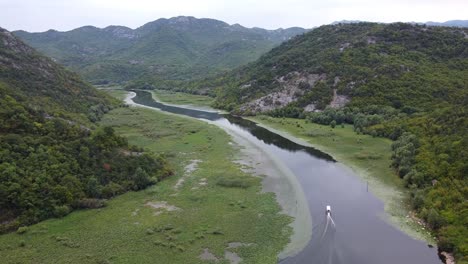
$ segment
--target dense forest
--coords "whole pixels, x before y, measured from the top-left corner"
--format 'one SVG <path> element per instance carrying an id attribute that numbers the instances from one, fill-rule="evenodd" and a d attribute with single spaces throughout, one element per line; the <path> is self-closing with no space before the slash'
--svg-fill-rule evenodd
<path id="1" fill-rule="evenodd" d="M 432 27 L 399 23 L 391 24 L 357 23 L 323 26 L 286 42 L 252 63 L 226 74 L 187 84 L 180 89 L 196 93 L 207 89 L 218 97 L 215 106 L 242 114 L 256 114 L 250 102 L 290 89 L 294 91 L 291 101 L 285 105 L 273 99 L 262 103 L 273 105 L 274 109 L 263 112 L 278 117 L 306 118 L 312 122 L 332 126 L 344 123 L 353 124 L 356 132 L 389 138 L 396 141 L 393 145 L 393 164 L 396 174 L 403 179 L 411 194 L 411 205 L 418 214 L 437 234 L 440 249 L 453 252 L 458 259 L 468 261 L 468 151 L 468 30 L 460 28 Z M 338 106 L 332 104 L 337 96 L 346 99 L 346 106 Z M 315 81 L 311 82 L 306 79 L 309 74 L 315 74 Z M 306 106 L 313 106 L 314 111 L 306 111 Z M 287 82 L 295 78 L 300 81 Z"/>
<path id="2" fill-rule="evenodd" d="M 10 231 L 52 217 L 62 217 L 75 209 L 103 207 L 106 199 L 130 190 L 140 190 L 171 174 L 165 159 L 129 145 L 125 139 L 115 134 L 111 127 L 98 127 L 95 123 L 106 111 L 119 106 L 117 102 L 84 82 L 76 75 L 66 70 L 49 59 L 40 55 L 4 29 L 0 29 L 0 233 Z"/>

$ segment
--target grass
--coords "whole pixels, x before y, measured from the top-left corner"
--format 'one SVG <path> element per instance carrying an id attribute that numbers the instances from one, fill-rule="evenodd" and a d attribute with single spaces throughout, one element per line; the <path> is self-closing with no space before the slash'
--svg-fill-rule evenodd
<path id="1" fill-rule="evenodd" d="M 142 108 L 118 108 L 105 115 L 102 124 L 112 126 L 132 144 L 166 155 L 173 167 L 175 175 L 143 191 L 126 193 L 110 200 L 106 208 L 76 211 L 61 219 L 51 219 L 10 234 L 0 236 L 0 254 L 4 263 L 206 263 L 197 257 L 207 248 L 220 259 L 220 263 L 228 263 L 222 257 L 229 242 L 254 243 L 250 246 L 231 249 L 248 263 L 276 263 L 278 254 L 288 242 L 291 232 L 289 216 L 279 214 L 280 209 L 272 193 L 261 193 L 260 178 L 252 177 L 241 171 L 240 166 L 232 161 L 238 154 L 238 150 L 228 144 L 230 137 L 219 128 L 200 121 Z M 171 211 L 148 206 L 148 202 L 163 202 L 176 208 Z M 185 166 L 195 159 L 199 160 L 198 169 L 185 176 Z M 182 176 L 185 180 L 179 188 L 173 188 Z M 118 96 L 118 92 L 111 92 Z"/>
<path id="2" fill-rule="evenodd" d="M 399 178 L 391 167 L 391 140 L 384 138 L 375 137 L 354 133 L 352 125 L 338 125 L 334 128 L 327 126 L 308 122 L 302 119 L 284 118 L 275 118 L 267 116 L 256 116 L 249 119 L 258 123 L 261 125 L 274 130 L 278 133 L 290 138 L 295 138 L 304 141 L 308 144 L 332 156 L 338 161 L 352 169 L 368 183 L 371 192 L 384 201 L 386 211 L 389 215 L 390 222 L 411 236 L 431 243 L 435 243 L 431 235 L 427 230 L 423 230 L 417 223 L 407 217 L 410 209 L 407 200 L 408 196 L 407 191 L 404 187 L 403 181 Z"/>
<path id="3" fill-rule="evenodd" d="M 182 105 L 188 105 L 197 106 L 210 107 L 214 100 L 214 98 L 206 96 L 190 94 L 186 93 L 178 92 L 163 90 L 153 90 L 153 95 L 161 101 L 169 104 Z"/>

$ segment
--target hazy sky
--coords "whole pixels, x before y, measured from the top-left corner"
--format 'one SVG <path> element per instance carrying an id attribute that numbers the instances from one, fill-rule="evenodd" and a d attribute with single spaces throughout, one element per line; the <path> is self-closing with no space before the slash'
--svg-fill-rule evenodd
<path id="1" fill-rule="evenodd" d="M 159 18 L 168 18 L 181 15 L 218 19 L 231 24 L 238 23 L 244 26 L 251 27 L 255 26 L 271 29 L 282 27 L 298 26 L 308 28 L 330 23 L 339 20 L 362 20 L 379 22 L 442 21 L 458 19 L 468 19 L 468 0 L 315 0 L 232 0 L 226 1 L 218 0 L 49 0 L 0 0 L 0 26 L 10 30 L 16 30 L 21 29 L 35 32 L 56 29 L 62 31 L 88 25 L 103 27 L 110 25 L 122 25 L 134 28 Z"/>

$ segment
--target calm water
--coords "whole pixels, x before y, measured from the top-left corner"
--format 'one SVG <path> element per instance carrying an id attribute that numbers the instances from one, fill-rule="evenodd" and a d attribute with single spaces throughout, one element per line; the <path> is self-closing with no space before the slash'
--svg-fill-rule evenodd
<path id="1" fill-rule="evenodd" d="M 306 196 L 312 219 L 313 227 L 312 238 L 304 249 L 295 256 L 281 260 L 280 263 L 355 264 L 391 264 L 398 263 L 421 264 L 440 264 L 436 248 L 430 248 L 424 243 L 406 235 L 383 220 L 384 210 L 384 204 L 368 191 L 366 184 L 349 170 L 337 164 L 332 157 L 313 148 L 302 146 L 263 128 L 258 126 L 253 122 L 237 117 L 215 113 L 164 105 L 153 100 L 150 93 L 143 91 L 135 91 L 137 95 L 132 99 L 135 103 L 153 107 L 169 112 L 218 122 L 248 136 L 250 141 L 256 141 L 257 145 L 282 160 L 285 165 L 294 173 L 301 185 Z M 332 211 L 332 219 L 328 219 L 325 214 L 325 205 L 331 205 Z"/>

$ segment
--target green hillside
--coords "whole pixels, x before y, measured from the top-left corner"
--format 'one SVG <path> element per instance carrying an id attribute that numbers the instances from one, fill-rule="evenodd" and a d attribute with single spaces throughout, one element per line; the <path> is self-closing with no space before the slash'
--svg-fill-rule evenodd
<path id="1" fill-rule="evenodd" d="M 467 71 L 467 29 L 417 26 L 406 24 L 384 24 L 360 23 L 358 24 L 342 24 L 317 28 L 306 34 L 298 36 L 274 49 L 249 65 L 210 81 L 201 86 L 222 87 L 218 98 L 219 106 L 240 105 L 274 92 L 289 91 L 294 90 L 295 94 L 290 98 L 293 104 L 289 105 L 301 108 L 311 104 L 317 109 L 323 109 L 334 99 L 333 90 L 346 101 L 351 100 L 351 106 L 360 106 L 372 104 L 387 105 L 395 108 L 414 107 L 427 110 L 435 103 L 460 103 L 466 93 Z M 262 111 L 250 105 L 243 110 Z M 288 104 L 278 103 L 276 108 L 284 107 Z"/>
<path id="2" fill-rule="evenodd" d="M 125 139 L 115 134 L 111 127 L 96 127 L 95 123 L 106 111 L 118 106 L 118 102 L 84 82 L 77 76 L 38 53 L 7 31 L 0 27 L 0 233 L 17 229 L 21 232 L 27 230 L 21 227 L 52 217 L 62 217 L 75 209 L 103 207 L 106 199 L 126 191 L 142 189 L 169 174 L 165 160 L 150 153 L 145 153 L 140 149 L 129 145 Z"/>
<path id="3" fill-rule="evenodd" d="M 230 25 L 221 21 L 210 19 L 198 19 L 191 17 L 177 17 L 169 19 L 160 19 L 146 24 L 134 30 L 119 26 L 110 26 L 102 29 L 90 26 L 82 27 L 66 32 L 59 32 L 52 30 L 41 33 L 30 33 L 23 31 L 16 31 L 16 35 L 35 48 L 79 73 L 86 79 L 95 83 L 120 82 L 137 79 L 142 76 L 155 76 L 168 80 L 177 80 L 191 78 L 199 78 L 209 74 L 231 69 L 256 59 L 262 54 L 282 42 L 298 34 L 305 32 L 302 28 L 267 30 L 256 28 L 250 29 L 237 25 Z"/>
<path id="4" fill-rule="evenodd" d="M 440 250 L 453 251 L 458 259 L 467 261 L 468 251 L 468 202 L 468 151 L 468 28 L 429 27 L 399 23 L 391 24 L 356 23 L 324 26 L 286 42 L 264 55 L 259 60 L 231 72 L 191 83 L 185 88 L 191 90 L 208 89 L 217 93 L 215 106 L 245 115 L 263 113 L 278 117 L 305 118 L 311 122 L 334 126 L 345 123 L 353 124 L 355 132 L 394 139 L 392 159 L 396 177 L 400 176 L 411 191 L 411 202 L 415 211 L 438 236 Z"/>

